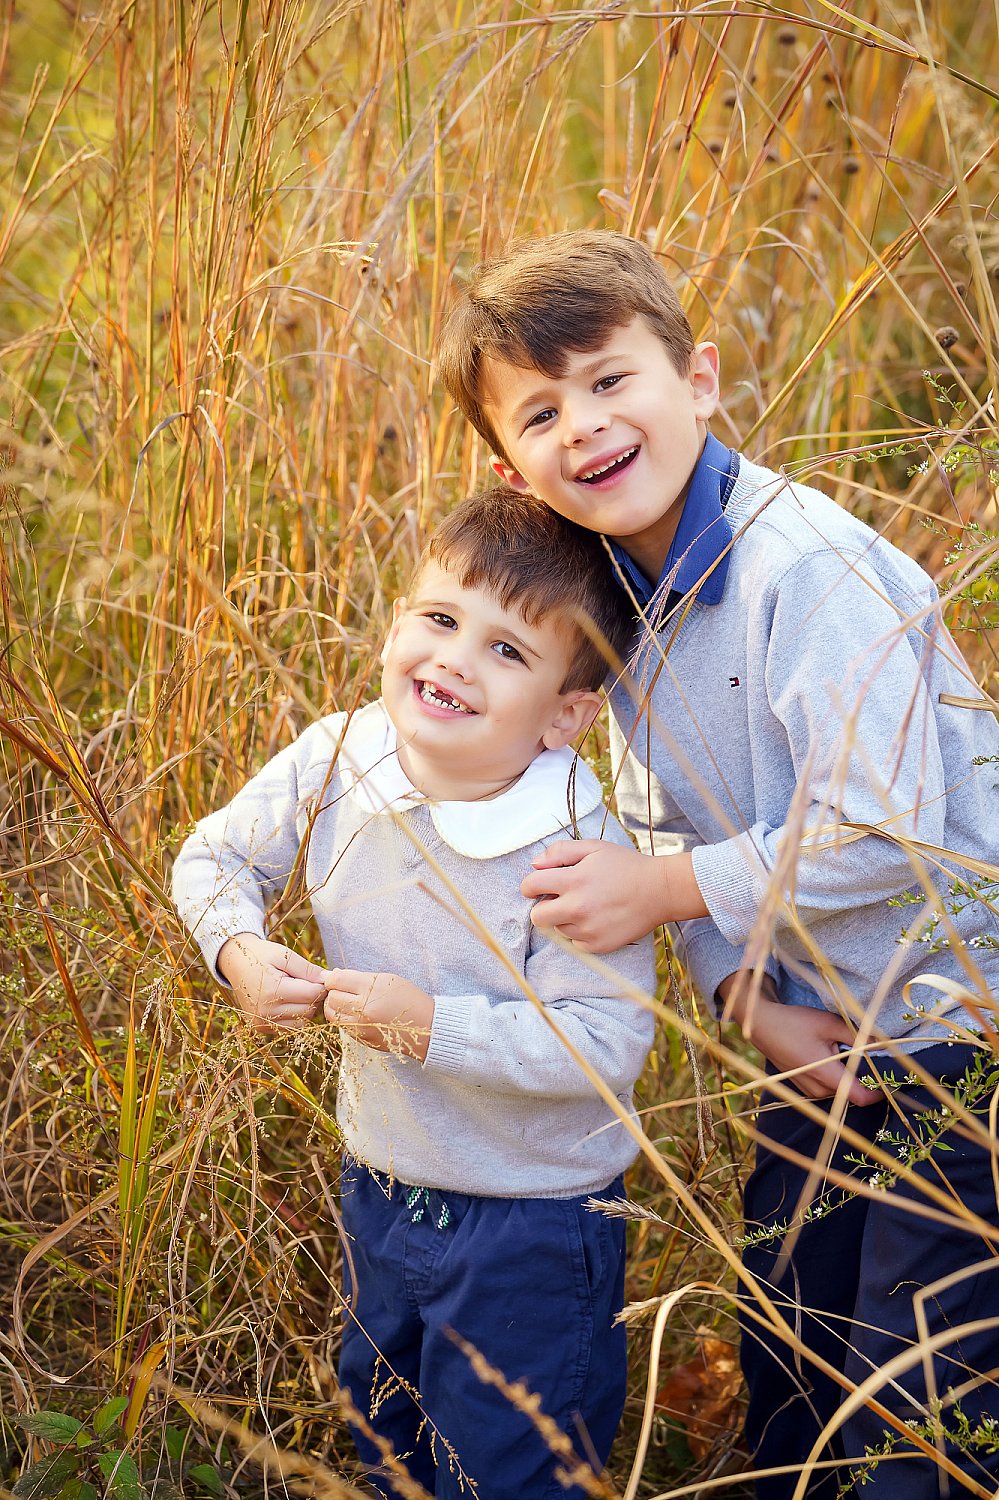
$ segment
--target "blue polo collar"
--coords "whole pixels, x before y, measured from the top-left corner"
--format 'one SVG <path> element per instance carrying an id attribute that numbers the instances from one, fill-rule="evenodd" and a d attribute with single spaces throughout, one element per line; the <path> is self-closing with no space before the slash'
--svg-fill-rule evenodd
<path id="1" fill-rule="evenodd" d="M 732 530 L 724 512 L 738 473 L 739 457 L 709 433 L 691 478 L 686 499 L 660 577 L 653 586 L 618 541 L 609 541 L 612 553 L 639 605 L 647 613 L 655 601 L 655 614 L 660 621 L 689 593 L 696 588 L 698 602 L 717 605 L 723 597 L 731 555 Z"/>

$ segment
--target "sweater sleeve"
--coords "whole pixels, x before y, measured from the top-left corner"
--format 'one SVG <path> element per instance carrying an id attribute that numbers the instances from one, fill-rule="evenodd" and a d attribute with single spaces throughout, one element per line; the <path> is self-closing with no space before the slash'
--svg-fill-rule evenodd
<path id="1" fill-rule="evenodd" d="M 615 793 L 618 815 L 644 854 L 666 855 L 692 849 L 701 840 L 657 776 L 640 761 L 632 749 L 628 748 L 616 720 L 611 720 L 611 744 L 616 766 Z M 723 935 L 712 918 L 708 917 L 668 925 L 673 947 L 706 1005 L 717 1015 L 716 990 L 722 981 L 743 966 L 745 954 L 741 944 L 734 944 Z M 776 960 L 767 960 L 766 969 L 776 980 L 778 971 Z"/>
<path id="2" fill-rule="evenodd" d="M 828 914 L 880 902 L 915 885 L 916 873 L 903 841 L 914 838 L 939 846 L 943 841 L 946 790 L 931 693 L 934 651 L 947 649 L 949 638 L 933 641 L 932 598 L 910 600 L 913 622 L 902 617 L 873 572 L 828 550 L 800 559 L 773 591 L 756 669 L 764 672 L 768 705 L 785 733 L 794 788 L 781 823 L 760 820 L 736 836 L 693 849 L 694 870 L 703 898 L 721 935 L 733 945 L 745 942 L 761 910 L 771 913 L 775 929 L 815 924 Z M 851 825 L 878 826 L 884 833 L 866 834 Z"/>
<path id="3" fill-rule="evenodd" d="M 266 903 L 283 889 L 293 869 L 301 843 L 299 816 L 306 783 L 313 792 L 321 783 L 342 733 L 342 715 L 333 715 L 307 728 L 295 743 L 278 753 L 224 806 L 202 819 L 182 846 L 172 869 L 172 895 L 183 923 L 199 945 L 208 968 L 224 983 L 215 966 L 219 951 L 229 938 L 243 931 L 264 937 Z"/>
<path id="4" fill-rule="evenodd" d="M 628 1096 L 644 1064 L 654 1037 L 654 1016 L 636 995 L 653 995 L 655 984 L 654 950 L 651 938 L 598 959 L 562 945 L 532 926 L 524 979 L 540 1005 L 527 998 L 498 1001 L 486 995 L 437 996 L 425 1068 L 495 1092 L 566 1098 L 593 1096 L 593 1086 L 566 1047 L 559 1030 L 617 1096 Z M 626 835 L 614 825 L 604 835 L 626 843 Z M 619 977 L 619 985 L 607 977 L 608 968 Z"/>

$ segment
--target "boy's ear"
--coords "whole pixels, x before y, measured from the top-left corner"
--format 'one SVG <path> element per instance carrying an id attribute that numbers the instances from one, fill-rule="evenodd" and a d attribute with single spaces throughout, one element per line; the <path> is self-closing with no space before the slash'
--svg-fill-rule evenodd
<path id="1" fill-rule="evenodd" d="M 530 487 L 526 479 L 511 465 L 496 455 L 490 455 L 489 466 L 505 485 L 521 494 L 530 493 Z"/>
<path id="2" fill-rule="evenodd" d="M 576 690 L 564 696 L 552 725 L 542 736 L 543 743 L 548 750 L 557 750 L 569 744 L 590 728 L 602 705 L 602 697 L 598 692 L 589 690 Z"/>
<path id="3" fill-rule="evenodd" d="M 392 608 L 392 622 L 380 653 L 380 661 L 384 664 L 388 653 L 397 635 L 402 614 L 406 606 L 406 596 L 399 596 L 394 600 Z"/>
<path id="4" fill-rule="evenodd" d="M 707 422 L 716 410 L 720 400 L 719 365 L 719 352 L 716 344 L 704 342 L 695 346 L 691 359 L 688 379 L 694 396 L 695 414 L 699 420 Z"/>

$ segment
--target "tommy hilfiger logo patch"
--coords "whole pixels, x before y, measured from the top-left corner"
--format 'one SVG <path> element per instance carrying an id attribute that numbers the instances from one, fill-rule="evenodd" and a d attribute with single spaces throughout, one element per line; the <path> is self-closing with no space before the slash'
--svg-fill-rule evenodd
<path id="1" fill-rule="evenodd" d="M 739 676 L 732 676 L 728 679 L 730 687 L 737 688 L 741 686 L 741 682 Z"/>

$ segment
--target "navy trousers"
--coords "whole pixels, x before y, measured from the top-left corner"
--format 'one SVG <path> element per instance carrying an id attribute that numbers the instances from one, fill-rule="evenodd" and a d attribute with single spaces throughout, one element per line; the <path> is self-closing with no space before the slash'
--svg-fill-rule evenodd
<path id="1" fill-rule="evenodd" d="M 745 1193 L 746 1266 L 767 1288 L 803 1344 L 857 1384 L 920 1340 L 916 1309 L 920 1290 L 953 1277 L 924 1300 L 929 1334 L 954 1332 L 932 1358 L 933 1382 L 945 1427 L 955 1431 L 963 1421 L 982 1435 L 992 1421 L 999 1446 L 999 1245 L 959 1226 L 957 1214 L 945 1225 L 912 1213 L 911 1204 L 929 1201 L 904 1177 L 875 1199 L 849 1195 L 821 1183 L 812 1198 L 813 1216 L 801 1226 L 783 1269 L 779 1266 L 784 1238 L 769 1231 L 800 1221 L 799 1202 L 808 1172 L 781 1154 L 791 1149 L 810 1163 L 819 1157 L 823 1131 L 789 1106 L 775 1104 L 764 1096 L 756 1125 L 762 1139 Z M 758 1469 L 788 1465 L 790 1474 L 757 1481 L 758 1500 L 789 1500 L 812 1445 L 843 1399 L 840 1385 L 760 1327 L 743 1308 L 742 1359 L 750 1395 L 745 1433 Z M 969 1491 L 900 1438 L 875 1465 L 864 1459 L 886 1446 L 886 1422 L 866 1406 L 849 1419 L 820 1458 L 837 1462 L 835 1468 L 813 1471 L 807 1489 L 810 1500 L 831 1500 L 856 1493 L 866 1500 L 932 1500 Z M 978 1127 L 974 1137 L 952 1126 L 925 1159 L 908 1168 L 914 1177 L 934 1183 L 993 1227 L 999 1227 L 986 1098 L 974 1105 Z M 883 1097 L 868 1106 L 850 1106 L 845 1117 L 850 1127 L 872 1141 L 881 1131 L 905 1138 L 927 1130 L 927 1113 L 939 1107 L 928 1087 L 906 1085 L 898 1096 L 906 1119 L 902 1123 Z M 922 1361 L 879 1387 L 874 1398 L 904 1421 L 926 1422 L 927 1386 Z M 993 1492 L 999 1480 L 999 1458 L 984 1441 L 969 1453 L 945 1439 L 944 1450 L 967 1475 Z M 919 1068 L 950 1085 L 969 1059 L 968 1049 L 941 1043 L 918 1052 Z M 859 1151 L 838 1141 L 830 1162 L 836 1170 L 869 1178 L 873 1169 L 848 1160 Z M 883 1137 L 880 1149 L 898 1154 L 899 1144 Z M 987 1325 L 973 1332 L 965 1326 L 980 1321 Z"/>
<path id="2" fill-rule="evenodd" d="M 556 1456 L 522 1406 L 474 1368 L 465 1344 L 472 1346 L 507 1384 L 522 1381 L 555 1431 L 568 1437 L 576 1454 L 600 1471 L 608 1455 L 624 1407 L 627 1335 L 612 1320 L 624 1303 L 625 1221 L 584 1209 L 584 1199 L 513 1199 L 476 1197 L 387 1183 L 348 1158 L 341 1177 L 341 1212 L 347 1239 L 344 1279 L 349 1306 L 344 1325 L 339 1381 L 357 1412 L 427 1491 L 439 1497 L 477 1496 L 477 1500 L 582 1500 L 581 1487 L 564 1488 L 555 1473 L 566 1461 Z M 386 1496 L 395 1494 L 377 1442 L 358 1424 L 352 1424 L 356 1445 L 374 1486 Z M 615 1198 L 624 1193 L 620 1178 L 597 1196 Z"/>

